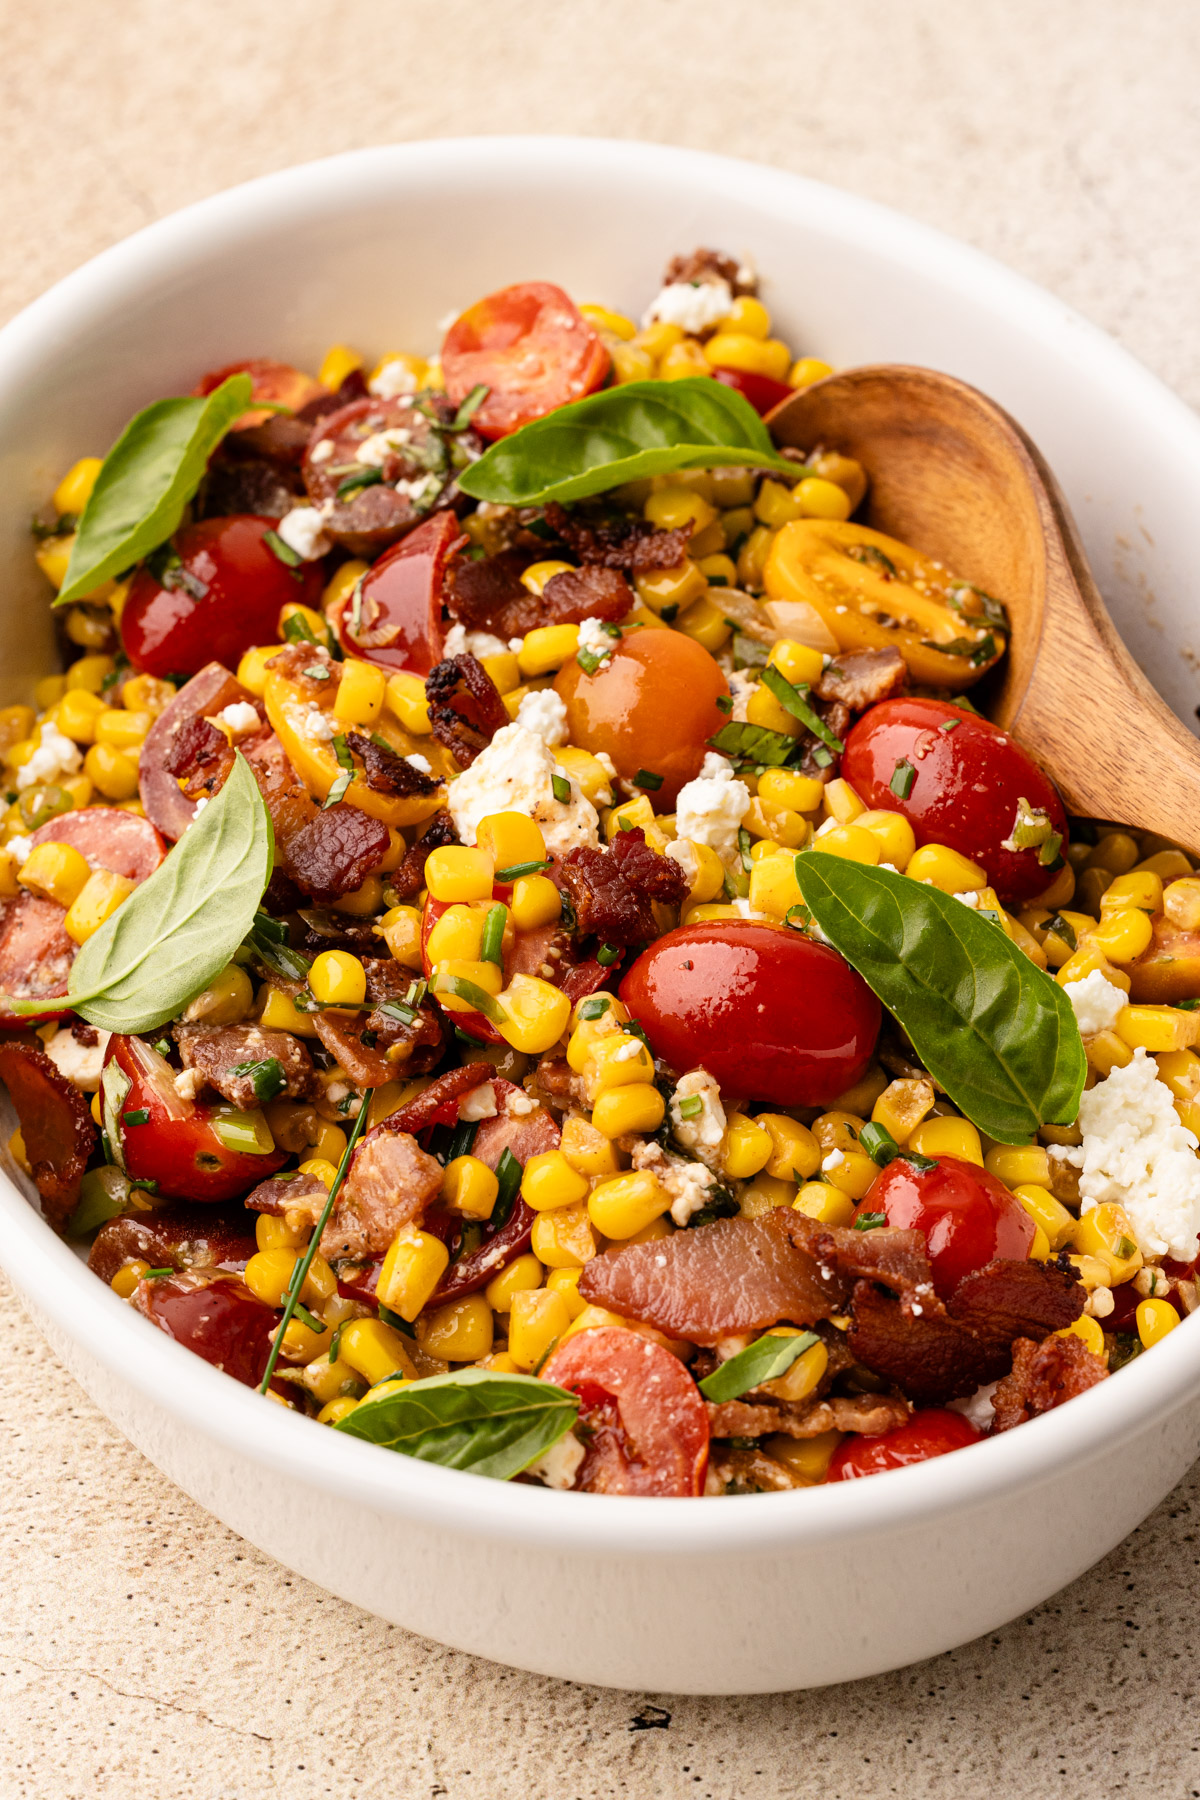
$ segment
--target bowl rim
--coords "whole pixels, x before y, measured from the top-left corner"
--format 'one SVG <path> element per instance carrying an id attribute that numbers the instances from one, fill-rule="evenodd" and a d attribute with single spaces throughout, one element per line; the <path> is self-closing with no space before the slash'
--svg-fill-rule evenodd
<path id="1" fill-rule="evenodd" d="M 1055 1478 L 1068 1462 L 1088 1463 L 1158 1423 L 1194 1393 L 1200 1369 L 1200 1326 L 1190 1322 L 1121 1372 L 1120 1383 L 1104 1381 L 1063 1408 L 950 1456 L 848 1484 L 760 1496 L 756 1507 L 698 1508 L 690 1501 L 570 1494 L 469 1476 L 343 1437 L 336 1455 L 313 1458 L 312 1422 L 268 1404 L 159 1332 L 94 1277 L 13 1182 L 0 1173 L 0 1260 L 32 1307 L 110 1374 L 214 1444 L 321 1493 L 434 1528 L 561 1551 L 684 1557 L 715 1551 L 756 1556 L 916 1525 Z M 741 159 L 635 140 L 568 137 L 498 136 L 422 140 L 355 150 L 268 174 L 193 203 L 119 241 L 62 279 L 0 329 L 0 396 L 24 371 L 85 329 L 91 315 L 139 292 L 147 280 L 246 239 L 266 216 L 275 226 L 334 206 L 347 194 L 401 195 L 435 179 L 468 177 L 482 153 L 513 182 L 547 164 L 592 183 L 619 173 L 693 180 L 736 200 L 750 197 L 759 208 L 909 268 L 919 260 L 948 296 L 962 295 L 978 312 L 1000 314 L 1123 392 L 1200 467 L 1200 419 L 1161 381 L 1102 331 L 1037 285 L 978 250 L 890 208 L 802 176 Z"/>

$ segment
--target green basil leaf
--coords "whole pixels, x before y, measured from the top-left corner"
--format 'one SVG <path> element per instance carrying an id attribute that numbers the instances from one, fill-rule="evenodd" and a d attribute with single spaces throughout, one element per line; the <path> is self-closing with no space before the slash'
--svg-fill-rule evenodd
<path id="1" fill-rule="evenodd" d="M 699 1383 L 700 1392 L 711 1402 L 719 1404 L 734 1400 L 748 1391 L 787 1372 L 800 1356 L 818 1341 L 815 1333 L 806 1332 L 796 1336 L 765 1335 L 725 1362 Z"/>
<path id="2" fill-rule="evenodd" d="M 580 1406 L 577 1396 L 553 1384 L 526 1375 L 504 1375 L 468 1368 L 367 1397 L 334 1428 L 413 1457 L 499 1479 L 508 1479 L 530 1466 L 574 1424 Z"/>
<path id="3" fill-rule="evenodd" d="M 273 836 L 270 818 L 248 764 L 239 752 L 229 778 L 158 868 L 82 946 L 71 969 L 68 992 L 71 1006 L 95 1027 L 133 1034 L 151 1029 L 171 1019 L 225 967 L 249 931 L 273 864 Z M 9 1003 L 9 1010 L 37 1010 L 37 1002 Z"/>
<path id="4" fill-rule="evenodd" d="M 797 749 L 797 740 L 791 736 L 745 722 L 729 722 L 707 741 L 713 747 L 736 762 L 741 761 L 776 767 L 784 765 Z"/>
<path id="5" fill-rule="evenodd" d="M 1082 1040 L 1069 1002 L 1060 985 L 1036 966 L 1005 934 L 951 895 L 906 877 L 813 850 L 796 855 L 795 870 L 805 903 L 824 937 L 859 973 L 904 1028 L 924 1066 L 972 1123 L 1001 1143 L 1026 1143 L 1044 1123 L 1067 1125 L 1075 1121 L 1086 1071 Z"/>
<path id="6" fill-rule="evenodd" d="M 758 414 L 740 394 L 707 376 L 670 381 L 645 381 L 620 385 L 567 405 L 501 439 L 458 476 L 461 490 L 478 499 L 520 506 L 569 501 L 599 494 L 625 482 L 679 469 L 737 465 L 767 468 L 797 476 L 797 465 L 778 454 Z"/>
<path id="7" fill-rule="evenodd" d="M 155 402 L 134 417 L 106 457 L 80 519 L 63 586 L 54 604 L 69 604 L 130 567 L 166 541 L 177 528 L 185 508 L 203 479 L 211 452 L 252 399 L 252 378 L 244 373 L 231 376 L 206 397 L 171 398 Z"/>

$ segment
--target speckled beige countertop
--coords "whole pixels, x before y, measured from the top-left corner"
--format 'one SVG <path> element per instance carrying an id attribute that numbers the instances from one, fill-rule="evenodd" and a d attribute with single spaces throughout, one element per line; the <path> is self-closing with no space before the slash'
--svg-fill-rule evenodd
<path id="1" fill-rule="evenodd" d="M 771 161 L 887 201 L 994 252 L 1079 307 L 1194 402 L 1200 404 L 1200 243 L 1195 196 L 1200 163 L 1200 12 L 1182 0 L 740 0 L 113 0 L 104 8 L 63 0 L 22 7 L 0 7 L 0 313 L 6 316 L 94 252 L 173 208 L 257 173 L 360 144 L 473 131 L 571 131 L 668 140 Z M 1200 1796 L 1200 1641 L 1194 1624 L 1200 1481 L 1192 1475 L 1125 1546 L 1044 1608 L 964 1650 L 861 1685 L 765 1699 L 682 1699 L 587 1690 L 507 1671 L 405 1635 L 289 1576 L 199 1511 L 123 1441 L 59 1368 L 4 1289 L 0 1294 L 0 1800 L 254 1800 L 283 1793 L 291 1800 L 609 1800 L 705 1800 L 1046 1799 L 1130 1794 L 1148 1800 Z M 669 1726 L 634 1729 L 647 1701 L 669 1708 Z M 562 1596 L 587 1631 L 587 1595 Z"/>

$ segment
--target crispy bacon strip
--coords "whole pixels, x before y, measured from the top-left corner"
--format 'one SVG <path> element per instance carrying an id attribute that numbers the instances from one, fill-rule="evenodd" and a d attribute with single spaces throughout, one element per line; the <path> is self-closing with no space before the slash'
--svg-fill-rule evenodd
<path id="1" fill-rule="evenodd" d="M 425 685 L 433 736 L 449 750 L 462 768 L 470 766 L 496 733 L 510 722 L 502 699 L 495 685 L 478 660 L 468 653 L 441 661 L 429 674 Z"/>
<path id="2" fill-rule="evenodd" d="M 348 748 L 363 762 L 366 786 L 373 791 L 396 797 L 427 796 L 436 792 L 439 784 L 436 779 L 424 773 L 405 757 L 363 733 L 347 732 Z"/>
<path id="3" fill-rule="evenodd" d="M 286 1031 L 267 1029 L 255 1024 L 212 1027 L 200 1023 L 175 1025 L 174 1032 L 184 1069 L 195 1069 L 206 1083 L 237 1108 L 251 1110 L 260 1105 L 252 1074 L 235 1072 L 244 1065 L 273 1060 L 278 1063 L 285 1084 L 279 1091 L 281 1097 L 308 1098 L 316 1094 L 315 1074 L 309 1052 L 300 1039 Z"/>
<path id="4" fill-rule="evenodd" d="M 824 669 L 814 691 L 821 700 L 840 702 L 855 713 L 900 693 L 907 679 L 907 667 L 899 650 L 890 647 L 842 653 Z"/>
<path id="5" fill-rule="evenodd" d="M 547 524 L 582 564 L 596 566 L 639 574 L 658 569 L 677 567 L 686 557 L 691 528 L 663 530 L 630 515 L 578 511 L 570 514 L 556 501 L 545 507 L 544 516 Z"/>
<path id="6" fill-rule="evenodd" d="M 663 279 L 664 285 L 699 282 L 716 278 L 726 281 L 736 295 L 758 293 L 758 280 L 753 271 L 731 256 L 708 247 L 699 247 L 690 253 L 675 255 L 667 265 Z"/>
<path id="7" fill-rule="evenodd" d="M 434 814 L 421 836 L 411 844 L 399 866 L 391 875 L 390 882 L 400 901 L 406 901 L 418 893 L 424 884 L 424 867 L 428 856 L 434 849 L 459 843 L 458 834 L 450 813 L 443 809 Z"/>
<path id="8" fill-rule="evenodd" d="M 560 572 L 547 582 L 541 597 L 548 612 L 546 623 L 581 623 L 589 617 L 611 622 L 623 617 L 634 608 L 635 596 L 623 574 L 614 568 L 586 565 L 578 569 Z"/>
<path id="9" fill-rule="evenodd" d="M 658 931 L 651 903 L 655 900 L 667 905 L 681 905 L 689 887 L 681 866 L 659 855 L 646 844 L 643 830 L 637 827 L 617 834 L 608 850 L 580 846 L 569 852 L 561 875 L 575 908 L 580 936 L 597 936 L 605 943 L 624 946 L 648 942 Z"/>
<path id="10" fill-rule="evenodd" d="M 996 1388 L 992 1399 L 995 1412 L 994 1432 L 1001 1432 L 1060 1405 L 1108 1377 L 1106 1366 L 1076 1336 L 1058 1337 L 1051 1335 L 1038 1344 L 1026 1337 L 1018 1338 L 1013 1346 L 1012 1369 Z"/>
<path id="11" fill-rule="evenodd" d="M 390 840 L 387 825 L 357 808 L 340 801 L 318 812 L 291 837 L 286 850 L 287 870 L 292 880 L 304 893 L 321 902 L 330 902 L 358 889 L 386 856 Z"/>

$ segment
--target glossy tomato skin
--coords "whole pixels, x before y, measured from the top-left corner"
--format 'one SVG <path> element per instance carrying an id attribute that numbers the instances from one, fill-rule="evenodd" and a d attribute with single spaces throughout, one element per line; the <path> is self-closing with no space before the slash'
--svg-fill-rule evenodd
<path id="1" fill-rule="evenodd" d="M 826 1478 L 827 1482 L 852 1480 L 931 1459 L 981 1440 L 981 1433 L 960 1413 L 946 1409 L 927 1409 L 915 1413 L 907 1423 L 877 1436 L 851 1435 L 834 1452 Z"/>
<path id="2" fill-rule="evenodd" d="M 944 1301 L 950 1298 L 961 1279 L 997 1258 L 1021 1260 L 1027 1259 L 1035 1237 L 1035 1223 L 1012 1192 L 980 1166 L 955 1157 L 939 1156 L 933 1169 L 920 1168 L 900 1155 L 882 1170 L 857 1208 L 856 1216 L 883 1213 L 889 1226 L 919 1230 L 927 1241 L 936 1292 Z"/>
<path id="3" fill-rule="evenodd" d="M 114 1034 L 105 1055 L 105 1068 L 114 1061 L 132 1083 L 117 1109 L 117 1148 L 130 1179 L 155 1181 L 159 1195 L 205 1203 L 219 1203 L 239 1197 L 282 1167 L 287 1159 L 285 1152 L 257 1155 L 227 1148 L 213 1128 L 223 1109 L 180 1099 L 174 1089 L 170 1064 L 141 1039 Z M 147 1112 L 146 1122 L 127 1124 L 125 1115 Z"/>
<path id="4" fill-rule="evenodd" d="M 706 1406 L 694 1381 L 675 1355 L 635 1331 L 605 1327 L 580 1331 L 561 1345 L 539 1371 L 541 1378 L 580 1395 L 581 1421 L 588 1426 L 587 1454 L 576 1478 L 575 1487 L 591 1491 L 661 1497 L 693 1497 L 703 1493 L 710 1437 Z"/>
<path id="5" fill-rule="evenodd" d="M 654 793 L 656 811 L 672 810 L 680 788 L 698 774 L 711 738 L 729 721 L 716 702 L 730 693 L 725 676 L 709 652 L 684 634 L 668 630 L 640 630 L 623 637 L 611 658 L 589 675 L 573 656 L 556 675 L 554 687 L 567 706 L 569 741 L 575 746 L 611 756 L 619 776 L 631 780 L 642 768 L 662 776 L 662 786 Z"/>
<path id="6" fill-rule="evenodd" d="M 265 1372 L 272 1345 L 272 1334 L 278 1322 L 278 1313 L 253 1297 L 241 1282 L 224 1276 L 203 1280 L 184 1274 L 144 1282 L 138 1287 L 136 1308 L 169 1336 L 246 1386 L 257 1387 Z"/>
<path id="7" fill-rule="evenodd" d="M 1049 887 L 1054 872 L 1039 862 L 1036 848 L 1013 852 L 1002 847 L 1012 832 L 1021 798 L 1047 815 L 1066 848 L 1067 824 L 1062 802 L 1053 784 L 1010 735 L 987 720 L 941 699 L 916 698 L 887 700 L 868 710 L 848 734 L 840 771 L 868 806 L 901 813 L 912 824 L 918 845 L 934 842 L 948 845 L 982 866 L 1003 905 L 1024 904 Z M 902 799 L 890 788 L 898 763 L 904 759 L 915 772 L 908 795 Z"/>
<path id="8" fill-rule="evenodd" d="M 458 406 L 479 383 L 488 386 L 489 393 L 472 418 L 472 427 L 491 440 L 503 437 L 560 406 L 580 399 L 602 386 L 611 371 L 611 357 L 599 336 L 562 289 L 547 282 L 525 282 L 499 290 L 475 303 L 452 324 L 443 343 L 441 360 L 448 397 Z"/>
<path id="9" fill-rule="evenodd" d="M 443 641 L 441 617 L 443 583 L 454 546 L 464 541 L 456 514 L 442 509 L 410 532 L 375 562 L 361 582 L 357 626 L 354 621 L 354 594 L 347 594 L 330 608 L 328 616 L 344 652 L 387 669 L 408 671 L 424 676 L 442 659 Z"/>
<path id="10" fill-rule="evenodd" d="M 717 366 L 711 371 L 716 380 L 742 394 L 762 417 L 785 400 L 792 398 L 796 391 L 787 384 L 765 375 L 737 369 Z"/>
<path id="11" fill-rule="evenodd" d="M 231 364 L 205 374 L 192 391 L 201 398 L 212 392 L 231 376 L 241 373 L 251 375 L 253 399 L 286 407 L 291 413 L 297 413 L 313 401 L 325 397 L 329 391 L 318 381 L 291 365 L 264 358 L 254 358 Z M 240 415 L 231 429 L 241 430 L 253 427 L 277 415 L 261 407 Z"/>
<path id="12" fill-rule="evenodd" d="M 653 1053 L 679 1072 L 703 1065 L 729 1094 L 788 1107 L 825 1106 L 864 1076 L 873 1053 L 881 1024 L 881 1005 L 860 977 L 835 951 L 791 930 L 758 923 L 721 920 L 687 926 L 665 934 L 638 958 L 620 986 L 620 997 L 646 1031 Z"/>
<path id="13" fill-rule="evenodd" d="M 145 566 L 135 576 L 120 620 L 124 649 L 135 669 L 160 677 L 194 674 L 214 659 L 235 670 L 246 649 L 277 640 L 280 609 L 289 601 L 317 607 L 323 584 L 323 567 L 319 561 L 288 567 L 264 542 L 274 522 L 259 516 L 236 515 L 208 520 L 186 527 L 175 535 L 174 546 L 186 573 L 205 590 L 202 597 L 181 584 L 165 588 Z"/>

